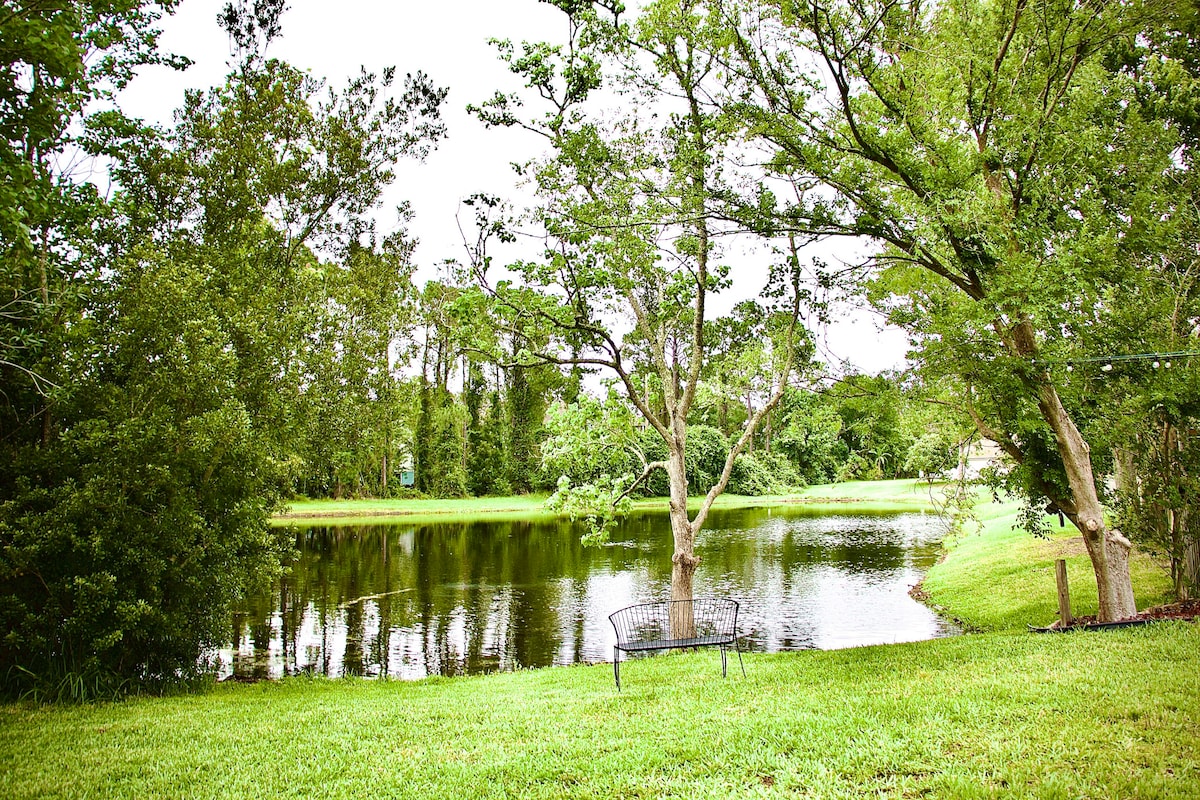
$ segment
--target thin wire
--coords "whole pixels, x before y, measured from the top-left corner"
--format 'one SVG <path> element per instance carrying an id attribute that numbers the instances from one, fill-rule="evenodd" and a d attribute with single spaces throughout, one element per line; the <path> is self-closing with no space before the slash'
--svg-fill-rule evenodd
<path id="1" fill-rule="evenodd" d="M 1200 351 L 1175 351 L 1177 352 L 1122 354 L 1107 356 L 1083 357 L 1062 360 L 1040 359 L 1034 359 L 1033 364 L 1049 366 L 1059 364 L 1070 365 L 1075 364 L 1098 363 L 1109 363 L 1148 360 L 1167 361 L 1173 359 L 1182 359 L 1200 356 Z"/>

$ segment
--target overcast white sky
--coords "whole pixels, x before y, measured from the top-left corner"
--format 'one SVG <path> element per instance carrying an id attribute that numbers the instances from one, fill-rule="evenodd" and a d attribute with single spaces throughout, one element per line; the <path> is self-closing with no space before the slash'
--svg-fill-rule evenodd
<path id="1" fill-rule="evenodd" d="M 480 191 L 511 198 L 519 208 L 529 202 L 529 195 L 519 189 L 510 164 L 535 157 L 543 146 L 539 136 L 515 130 L 486 130 L 464 111 L 467 104 L 484 101 L 498 89 L 509 91 L 519 88 L 486 41 L 490 37 L 523 40 L 559 40 L 566 32 L 560 11 L 538 0 L 394 0 L 390 3 L 379 0 L 291 0 L 282 20 L 282 37 L 271 44 L 268 53 L 339 86 L 363 67 L 375 72 L 394 64 L 399 74 L 421 70 L 450 91 L 444 112 L 450 135 L 424 163 L 402 163 L 376 217 L 381 232 L 396 228 L 395 204 L 408 200 L 416 213 L 409 229 L 421 240 L 415 257 L 430 278 L 437 263 L 464 255 L 456 218 L 461 198 Z M 225 0 L 183 0 L 177 12 L 163 22 L 162 49 L 191 58 L 193 66 L 181 74 L 164 68 L 146 69 L 123 95 L 120 104 L 129 113 L 154 122 L 169 123 L 187 88 L 206 89 L 222 82 L 230 64 L 229 41 L 215 20 Z M 848 312 L 820 335 L 826 356 L 847 359 L 859 369 L 874 372 L 901 364 L 907 346 L 902 332 L 880 329 L 874 315 Z M 756 294 L 761 287 L 761 270 L 749 265 L 739 269 L 735 252 L 726 259 L 734 266 L 734 289 L 724 305 Z"/>

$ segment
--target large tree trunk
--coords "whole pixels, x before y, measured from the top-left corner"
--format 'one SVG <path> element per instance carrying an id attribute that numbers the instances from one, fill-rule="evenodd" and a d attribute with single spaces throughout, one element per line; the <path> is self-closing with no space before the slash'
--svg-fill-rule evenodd
<path id="1" fill-rule="evenodd" d="M 674 426 L 674 435 L 669 443 L 668 474 L 670 486 L 670 497 L 669 512 L 674 544 L 671 592 L 671 600 L 693 600 L 693 577 L 699 562 L 694 552 L 695 530 L 689 518 L 687 505 L 688 493 L 685 458 L 685 435 L 682 423 Z M 694 619 L 690 603 L 677 603 L 672 606 L 671 619 L 671 638 L 689 638 L 695 635 Z"/>
<path id="2" fill-rule="evenodd" d="M 1038 404 L 1042 415 L 1053 430 L 1072 494 L 1071 503 L 1059 503 L 1081 533 L 1096 577 L 1099 605 L 1098 619 L 1102 622 L 1115 621 L 1135 616 L 1137 611 L 1131 580 L 1129 560 L 1132 547 L 1130 541 L 1117 530 L 1106 526 L 1103 507 L 1099 499 L 1088 445 L 1067 413 L 1054 387 L 1046 381 L 1039 385 Z"/>
<path id="3" fill-rule="evenodd" d="M 1103 507 L 1099 499 L 1089 446 L 1068 414 L 1048 376 L 1041 376 L 1028 384 L 1035 394 L 1040 414 L 1054 432 L 1057 448 L 1069 483 L 1070 497 L 1050 497 L 1081 532 L 1095 575 L 1099 602 L 1098 619 L 1102 622 L 1116 621 L 1135 616 L 1137 611 L 1130 574 L 1131 542 L 1117 530 L 1106 526 Z M 1033 357 L 1037 353 L 1036 338 L 1030 321 L 1024 320 L 1013 326 L 1011 345 L 1016 356 Z"/>

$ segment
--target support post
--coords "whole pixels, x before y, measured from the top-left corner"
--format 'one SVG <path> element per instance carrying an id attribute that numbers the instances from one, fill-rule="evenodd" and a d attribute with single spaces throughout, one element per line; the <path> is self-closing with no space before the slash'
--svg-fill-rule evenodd
<path id="1" fill-rule="evenodd" d="M 1074 622 L 1070 606 L 1069 590 L 1065 559 L 1058 559 L 1056 563 L 1056 574 L 1059 614 L 1059 628 L 1069 628 Z"/>

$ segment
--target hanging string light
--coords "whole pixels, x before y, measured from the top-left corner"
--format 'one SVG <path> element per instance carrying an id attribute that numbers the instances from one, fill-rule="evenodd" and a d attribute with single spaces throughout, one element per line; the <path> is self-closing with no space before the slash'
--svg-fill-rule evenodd
<path id="1" fill-rule="evenodd" d="M 1174 351 L 1176 352 L 1123 354 L 1074 358 L 1062 361 L 1034 359 L 1032 363 L 1036 367 L 1050 368 L 1062 365 L 1068 373 L 1073 372 L 1076 366 L 1099 364 L 1102 372 L 1111 373 L 1117 364 L 1129 362 L 1149 361 L 1152 369 L 1172 369 L 1173 360 L 1185 360 L 1200 356 L 1200 351 Z"/>

